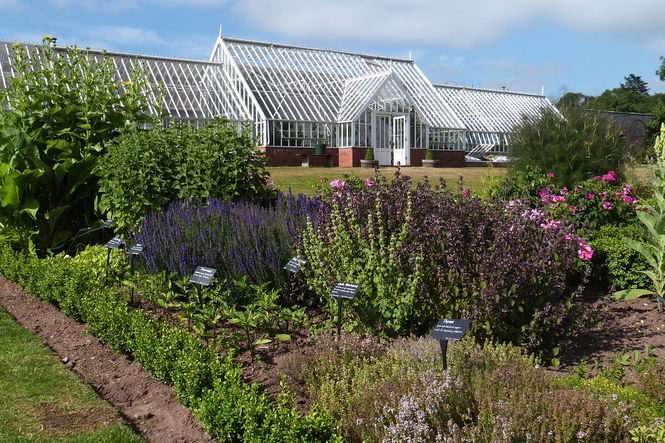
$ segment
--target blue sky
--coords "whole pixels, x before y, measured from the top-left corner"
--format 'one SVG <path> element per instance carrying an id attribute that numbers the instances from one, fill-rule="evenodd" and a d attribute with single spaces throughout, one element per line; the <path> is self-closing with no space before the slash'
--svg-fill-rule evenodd
<path id="1" fill-rule="evenodd" d="M 505 87 L 510 90 L 539 93 L 544 86 L 547 97 L 555 98 L 568 91 L 597 95 L 606 89 L 617 88 L 627 74 L 634 73 L 647 81 L 652 92 L 665 92 L 665 84 L 655 74 L 661 55 L 665 55 L 665 0 L 463 0 L 91 0 L 0 0 L 0 40 L 38 42 L 46 34 L 58 37 L 58 44 L 148 54 L 201 59 L 208 59 L 221 25 L 225 36 L 408 58 L 409 53 L 432 82 L 491 88 Z"/>

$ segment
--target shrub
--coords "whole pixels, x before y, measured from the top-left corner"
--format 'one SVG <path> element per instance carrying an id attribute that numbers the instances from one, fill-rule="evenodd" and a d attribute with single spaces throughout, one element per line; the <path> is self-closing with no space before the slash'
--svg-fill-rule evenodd
<path id="1" fill-rule="evenodd" d="M 0 245 L 0 271 L 14 278 L 35 296 L 67 306 L 65 313 L 86 323 L 91 332 L 120 352 L 129 354 L 145 368 L 166 383 L 173 384 L 179 401 L 194 412 L 211 436 L 221 441 L 341 441 L 336 434 L 337 425 L 328 415 L 313 408 L 310 414 L 300 417 L 289 394 L 283 393 L 278 404 L 274 404 L 266 392 L 260 392 L 258 384 L 246 385 L 242 380 L 242 370 L 232 359 L 232 351 L 222 358 L 199 337 L 155 319 L 142 310 L 132 310 L 116 288 L 106 287 L 96 279 L 88 279 L 99 260 L 105 257 L 106 249 L 102 247 L 90 248 L 84 260 L 77 258 L 66 260 L 59 256 L 44 260 L 29 258 L 13 252 L 5 245 Z M 39 282 L 33 279 L 34 274 L 39 276 Z"/>
<path id="2" fill-rule="evenodd" d="M 311 264 L 304 270 L 309 287 L 334 310 L 334 302 L 326 295 L 337 281 L 359 282 L 363 285 L 355 299 L 347 303 L 353 315 L 343 323 L 351 327 L 362 327 L 380 335 L 425 334 L 441 317 L 470 319 L 474 335 L 525 344 L 529 349 L 542 349 L 571 332 L 567 328 L 575 310 L 571 305 L 575 292 L 570 286 L 579 251 L 571 225 L 549 223 L 542 214 L 515 205 L 509 207 L 496 200 L 484 202 L 468 194 L 458 197 L 443 186 L 432 187 L 426 181 L 411 191 L 411 181 L 398 175 L 391 183 L 379 178 L 362 187 L 342 186 L 322 205 L 315 223 L 304 230 L 299 250 Z"/>
<path id="3" fill-rule="evenodd" d="M 365 160 L 372 161 L 376 158 L 374 158 L 374 153 L 373 146 L 372 148 L 371 146 L 367 148 L 365 155 Z"/>
<path id="4" fill-rule="evenodd" d="M 166 208 L 169 203 L 182 199 L 222 198 L 233 202 L 246 201 L 265 205 L 274 201 L 276 194 L 274 186 L 268 183 L 268 174 L 265 170 L 266 160 L 255 148 L 255 142 L 246 128 L 239 134 L 236 126 L 221 118 L 216 118 L 201 125 L 199 130 L 192 125 L 175 125 L 166 130 L 156 129 L 149 131 L 131 131 L 114 141 L 107 153 L 101 160 L 99 169 L 101 197 L 100 206 L 103 210 L 108 210 L 117 223 L 119 230 L 125 234 L 152 209 Z"/>
<path id="5" fill-rule="evenodd" d="M 621 226 L 606 225 L 595 231 L 590 245 L 594 251 L 593 262 L 593 278 L 608 287 L 614 285 L 617 289 L 640 288 L 650 287 L 651 283 L 648 277 L 640 272 L 648 269 L 648 265 L 645 259 L 624 242 L 623 237 L 638 241 L 643 239 L 641 230 L 636 226 L 632 225 L 620 227 Z"/>
<path id="6" fill-rule="evenodd" d="M 140 230 L 134 237 L 135 241 L 144 244 L 144 252 L 140 259 L 150 273 L 166 271 L 182 276 L 189 276 L 200 265 L 217 268 L 217 278 L 233 280 L 246 275 L 253 284 L 265 282 L 277 285 L 282 281 L 282 267 L 290 257 L 289 243 L 306 217 L 316 210 L 319 201 L 302 196 L 280 195 L 274 206 L 264 207 L 249 203 L 233 203 L 215 198 L 199 201 L 185 200 L 172 203 L 164 210 L 151 212 L 142 223 Z"/>
<path id="7" fill-rule="evenodd" d="M 623 178 L 625 148 L 618 127 L 594 114 L 573 109 L 567 109 L 562 116 L 553 111 L 547 111 L 536 121 L 525 119 L 515 128 L 506 154 L 513 163 L 513 170 L 524 171 L 529 166 L 534 166 L 554 175 L 554 181 L 558 187 L 571 187 L 576 183 L 612 170 L 618 173 L 619 179 Z"/>
<path id="8" fill-rule="evenodd" d="M 36 251 L 42 256 L 49 250 L 61 250 L 66 241 L 79 229 L 91 225 L 96 219 L 94 204 L 98 191 L 98 182 L 94 172 L 99 156 L 105 152 L 108 142 L 122 133 L 144 124 L 157 123 L 157 119 L 147 115 L 149 108 L 155 106 L 146 101 L 144 92 L 149 86 L 143 69 L 135 69 L 125 83 L 117 80 L 112 60 L 103 57 L 94 60 L 85 52 L 70 47 L 64 52 L 54 50 L 54 39 L 45 36 L 44 42 L 29 55 L 17 45 L 11 57 L 11 63 L 15 76 L 0 97 L 0 178 L 0 222 L 16 247 Z"/>

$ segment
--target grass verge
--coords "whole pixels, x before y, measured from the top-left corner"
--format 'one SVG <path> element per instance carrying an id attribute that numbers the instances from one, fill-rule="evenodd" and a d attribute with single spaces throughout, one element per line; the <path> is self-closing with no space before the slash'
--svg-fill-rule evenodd
<path id="1" fill-rule="evenodd" d="M 18 325 L 4 309 L 0 308 L 0 394 L 0 441 L 79 442 L 143 442 L 142 438 L 128 427 L 109 404 L 100 398 L 73 373 L 62 364 L 57 357 L 36 335 Z"/>

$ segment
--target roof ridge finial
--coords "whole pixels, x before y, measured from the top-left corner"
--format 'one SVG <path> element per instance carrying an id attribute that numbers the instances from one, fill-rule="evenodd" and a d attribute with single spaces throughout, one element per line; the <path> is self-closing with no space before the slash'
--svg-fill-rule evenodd
<path id="1" fill-rule="evenodd" d="M 219 27 L 219 36 L 221 39 L 222 35 L 222 24 L 220 24 Z"/>

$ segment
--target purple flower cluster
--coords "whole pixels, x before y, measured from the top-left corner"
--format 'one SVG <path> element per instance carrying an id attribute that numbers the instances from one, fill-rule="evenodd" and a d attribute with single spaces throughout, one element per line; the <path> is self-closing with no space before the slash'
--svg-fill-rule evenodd
<path id="1" fill-rule="evenodd" d="M 515 201 L 511 206 L 497 200 L 483 201 L 469 193 L 461 195 L 449 191 L 444 185 L 432 187 L 426 180 L 411 190 L 411 182 L 407 177 L 399 176 L 389 183 L 378 176 L 372 186 L 338 188 L 339 195 L 334 194 L 323 203 L 317 219 L 318 232 L 324 237 L 332 235 L 333 211 L 336 205 L 341 205 L 341 214 L 352 238 L 361 234 L 369 245 L 374 245 L 370 239 L 385 236 L 403 235 L 400 247 L 390 251 L 404 276 L 413 275 L 416 259 L 423 272 L 417 292 L 422 295 L 410 306 L 400 306 L 401 317 L 397 325 L 395 306 L 404 300 L 384 300 L 381 291 L 368 286 L 356 305 L 359 319 L 372 329 L 389 334 L 427 333 L 440 317 L 470 318 L 477 335 L 521 343 L 532 349 L 541 347 L 543 342 L 565 334 L 565 322 L 571 318 L 571 310 L 565 306 L 575 291 L 569 284 L 577 266 L 579 245 L 571 239 L 576 237 L 573 225 L 563 222 L 549 222 L 547 214 L 532 210 Z M 330 281 L 347 271 L 339 266 L 347 260 L 331 253 L 320 266 L 320 272 L 329 274 Z M 407 232 L 402 233 L 406 216 L 410 217 Z M 353 213 L 354 222 L 347 218 Z M 393 324 L 391 331 L 384 329 Z M 369 226 L 374 226 L 370 236 Z M 373 224 L 367 223 L 371 216 Z"/>
<path id="2" fill-rule="evenodd" d="M 281 282 L 281 268 L 290 257 L 290 245 L 292 238 L 300 228 L 303 221 L 315 213 L 320 201 L 300 195 L 296 197 L 290 194 L 286 196 L 280 194 L 275 205 L 268 208 L 248 203 L 233 203 L 215 198 L 199 201 L 184 200 L 172 203 L 166 210 L 151 212 L 143 221 L 140 229 L 133 240 L 144 245 L 144 252 L 141 259 L 150 274 L 164 271 L 173 272 L 181 276 L 189 276 L 198 265 L 217 268 L 217 277 L 230 279 L 242 275 L 248 276 L 252 282 Z"/>

